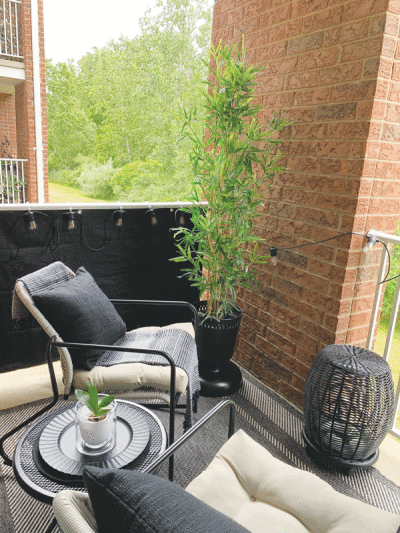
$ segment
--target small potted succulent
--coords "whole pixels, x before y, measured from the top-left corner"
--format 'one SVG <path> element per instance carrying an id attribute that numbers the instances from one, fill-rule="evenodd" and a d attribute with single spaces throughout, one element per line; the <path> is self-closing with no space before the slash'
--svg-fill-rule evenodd
<path id="1" fill-rule="evenodd" d="M 115 442 L 116 419 L 114 395 L 101 395 L 99 398 L 97 388 L 88 380 L 88 391 L 77 389 L 75 394 L 78 401 L 76 407 L 76 429 L 77 435 L 76 444 L 79 451 L 86 454 L 103 453 L 109 450 L 114 446 Z"/>

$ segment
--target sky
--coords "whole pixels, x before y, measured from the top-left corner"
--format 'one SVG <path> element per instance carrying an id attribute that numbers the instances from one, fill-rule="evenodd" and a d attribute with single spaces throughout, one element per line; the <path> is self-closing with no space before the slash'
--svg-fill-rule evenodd
<path id="1" fill-rule="evenodd" d="M 53 64 L 71 59 L 78 60 L 94 47 L 101 47 L 111 40 L 117 40 L 121 35 L 131 38 L 140 32 L 139 20 L 144 14 L 147 8 L 155 5 L 157 0 L 68 0 L 68 2 L 60 2 L 56 0 L 44 0 L 44 17 L 45 51 L 46 59 L 53 59 Z"/>

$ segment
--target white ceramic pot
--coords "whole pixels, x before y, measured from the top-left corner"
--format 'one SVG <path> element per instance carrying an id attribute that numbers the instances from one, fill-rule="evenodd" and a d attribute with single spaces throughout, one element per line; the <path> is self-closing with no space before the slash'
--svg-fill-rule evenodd
<path id="1" fill-rule="evenodd" d="M 104 448 L 110 449 L 115 443 L 116 418 L 115 407 L 115 401 L 106 407 L 111 410 L 104 417 L 93 417 L 90 410 L 84 405 L 78 402 L 76 406 L 76 440 L 78 450 L 85 452 L 81 447 L 91 450 L 107 451 Z"/>

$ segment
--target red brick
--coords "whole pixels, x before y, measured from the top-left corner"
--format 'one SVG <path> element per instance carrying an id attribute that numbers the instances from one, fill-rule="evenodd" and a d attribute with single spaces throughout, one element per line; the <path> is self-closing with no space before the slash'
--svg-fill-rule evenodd
<path id="1" fill-rule="evenodd" d="M 398 179 L 400 175 L 400 162 L 392 162 L 378 161 L 376 168 L 376 178 L 393 179 Z"/>
<path id="2" fill-rule="evenodd" d="M 278 392 L 279 392 L 286 398 L 296 406 L 298 407 L 302 407 L 303 399 L 303 392 L 295 389 L 290 385 L 287 383 L 283 381 L 279 383 L 279 387 Z"/>
<path id="3" fill-rule="evenodd" d="M 369 20 L 360 20 L 362 21 L 357 21 L 351 24 L 341 25 L 335 28 L 327 30 L 325 33 L 325 40 L 324 42 L 325 46 L 328 46 L 340 44 L 348 42 L 353 42 L 363 38 L 368 35 L 369 27 Z"/>
<path id="4" fill-rule="evenodd" d="M 344 120 L 355 119 L 357 110 L 357 105 L 354 101 L 349 103 L 345 103 L 329 105 L 323 105 L 317 106 L 315 116 L 316 120 L 339 120 L 346 119 Z"/>
<path id="5" fill-rule="evenodd" d="M 368 39 L 354 43 L 344 45 L 342 49 L 341 60 L 343 63 L 373 57 L 380 57 L 381 54 L 382 40 L 381 38 L 376 38 L 372 39 Z"/>
<path id="6" fill-rule="evenodd" d="M 290 55 L 299 54 L 311 50 L 319 49 L 323 44 L 324 34 L 321 30 L 321 32 L 311 34 L 293 39 L 288 42 L 287 50 L 287 54 Z"/>
<path id="7" fill-rule="evenodd" d="M 387 0 L 355 0 L 345 5 L 344 9 L 343 20 L 347 21 L 350 20 L 358 19 L 378 13 L 385 12 L 387 7 Z"/>
<path id="8" fill-rule="evenodd" d="M 374 97 L 376 88 L 376 84 L 375 80 L 370 80 L 366 81 L 359 81 L 345 84 L 337 86 L 332 89 L 332 96 L 331 98 L 332 102 L 344 102 L 352 100 L 361 100 L 370 99 Z"/>
<path id="9" fill-rule="evenodd" d="M 320 11 L 328 7 L 329 0 L 299 0 L 293 3 L 292 14 L 293 17 L 301 17 L 307 15 L 311 13 Z"/>
<path id="10" fill-rule="evenodd" d="M 310 104 L 321 104 L 325 103 L 330 102 L 331 92 L 331 87 L 326 87 L 322 88 L 315 88 L 310 90 L 306 90 L 296 91 L 294 101 L 294 106 L 302 106 Z"/>
<path id="11" fill-rule="evenodd" d="M 244 5 L 244 16 L 246 19 L 262 13 L 272 8 L 272 0 L 254 0 Z M 218 3 L 215 4 L 218 5 Z"/>
<path id="12" fill-rule="evenodd" d="M 312 145 L 311 151 L 311 155 L 317 157 L 337 157 L 344 158 L 349 156 L 351 145 L 349 145 L 348 141 L 321 141 L 314 141 Z"/>
<path id="13" fill-rule="evenodd" d="M 290 3 L 280 7 L 274 10 L 270 11 L 264 14 L 260 18 L 260 27 L 269 27 L 283 22 L 289 18 L 291 14 L 291 7 Z"/>
<path id="14" fill-rule="evenodd" d="M 303 19 L 303 32 L 308 33 L 333 26 L 337 25 L 342 21 L 343 13 L 343 7 L 340 6 L 320 12 L 310 16 Z"/>
<path id="15" fill-rule="evenodd" d="M 304 54 L 299 57 L 298 64 L 299 70 L 308 70 L 316 68 L 326 67 L 331 65 L 335 65 L 339 58 L 340 50 L 338 47 L 333 47 L 331 48 L 319 49 L 310 53 Z"/>

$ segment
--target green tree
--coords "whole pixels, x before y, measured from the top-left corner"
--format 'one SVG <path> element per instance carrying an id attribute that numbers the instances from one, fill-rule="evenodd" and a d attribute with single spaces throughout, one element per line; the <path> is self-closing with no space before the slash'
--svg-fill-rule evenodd
<path id="1" fill-rule="evenodd" d="M 53 65 L 50 60 L 46 62 L 47 90 L 48 135 L 49 169 L 72 168 L 75 163 L 75 159 L 78 154 L 87 155 L 93 153 L 96 133 L 96 127 L 86 114 L 80 98 L 77 93 L 77 68 L 71 63 L 60 63 Z"/>
<path id="2" fill-rule="evenodd" d="M 49 144 L 51 148 L 51 169 L 74 166 L 78 154 L 88 156 L 102 164 L 111 161 L 114 168 L 137 162 L 157 161 L 160 166 L 160 178 L 154 183 L 163 189 L 162 197 L 175 193 L 173 199 L 186 200 L 193 173 L 188 156 L 188 144 L 186 140 L 180 143 L 180 124 L 176 117 L 176 113 L 180 106 L 191 107 L 196 104 L 202 109 L 200 101 L 203 97 L 201 92 L 202 82 L 206 76 L 208 58 L 211 32 L 211 0 L 158 0 L 154 9 L 149 9 L 141 21 L 141 33 L 133 39 L 121 38 L 87 54 L 76 64 L 48 65 L 49 87 Z M 134 189 L 138 193 L 139 181 L 133 189 L 126 190 L 118 189 L 123 197 L 132 196 Z M 143 194 L 155 191 L 144 184 L 149 181 L 144 179 L 141 186 Z M 201 110 L 198 116 L 199 121 L 206 119 Z"/>

